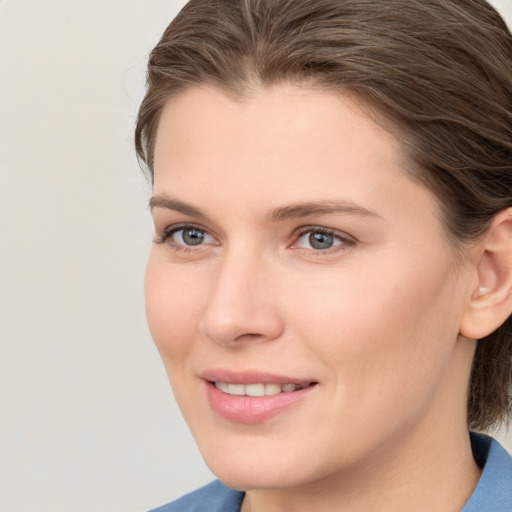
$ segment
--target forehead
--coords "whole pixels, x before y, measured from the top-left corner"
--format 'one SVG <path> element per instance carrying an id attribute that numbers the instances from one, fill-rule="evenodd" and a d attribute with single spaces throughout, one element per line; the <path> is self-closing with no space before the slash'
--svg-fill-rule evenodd
<path id="1" fill-rule="evenodd" d="M 382 166 L 403 167 L 401 148 L 395 137 L 364 113 L 360 103 L 348 95 L 286 84 L 255 91 L 249 98 L 237 100 L 212 87 L 195 87 L 182 92 L 170 100 L 163 109 L 158 128 L 155 146 L 155 179 L 164 167 L 167 173 L 170 166 L 189 171 L 197 165 L 212 172 L 212 166 L 238 167 L 240 171 L 261 165 L 274 167 L 274 177 L 278 178 L 288 166 L 293 166 L 299 179 L 301 170 L 306 170 L 310 173 L 315 173 L 321 162 L 315 163 L 321 154 L 323 160 L 343 157 L 344 166 L 350 166 L 356 160 L 363 164 L 365 159 L 377 158 Z"/>

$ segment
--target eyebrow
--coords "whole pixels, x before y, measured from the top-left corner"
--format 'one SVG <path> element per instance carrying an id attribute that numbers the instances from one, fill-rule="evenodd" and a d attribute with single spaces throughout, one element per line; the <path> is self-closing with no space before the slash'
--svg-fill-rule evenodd
<path id="1" fill-rule="evenodd" d="M 334 214 L 338 213 L 366 217 L 373 217 L 380 218 L 380 215 L 373 211 L 347 201 L 321 201 L 317 202 L 313 202 L 299 203 L 277 208 L 267 215 L 268 220 L 272 222 L 277 222 L 292 218 L 296 218 L 316 216 L 328 214 Z"/>
<path id="2" fill-rule="evenodd" d="M 317 216 L 328 214 L 337 214 L 337 213 L 367 217 L 373 217 L 380 218 L 380 215 L 373 211 L 348 201 L 320 201 L 312 202 L 298 203 L 276 208 L 267 214 L 266 217 L 269 222 L 280 222 L 288 219 Z M 181 201 L 174 199 L 162 194 L 151 197 L 149 204 L 150 211 L 156 208 L 163 208 L 172 210 L 190 216 L 202 219 L 209 218 L 205 214 L 195 207 Z"/>
<path id="3" fill-rule="evenodd" d="M 188 204 L 169 197 L 165 195 L 156 195 L 151 197 L 149 203 L 149 208 L 151 211 L 155 208 L 163 208 L 172 210 L 176 211 L 185 215 L 192 216 L 198 218 L 205 219 L 208 217 L 198 209 Z"/>

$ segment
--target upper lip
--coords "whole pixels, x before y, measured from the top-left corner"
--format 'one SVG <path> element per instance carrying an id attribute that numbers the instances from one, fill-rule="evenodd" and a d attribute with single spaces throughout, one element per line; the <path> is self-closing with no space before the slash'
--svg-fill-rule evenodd
<path id="1" fill-rule="evenodd" d="M 316 382 L 315 379 L 296 377 L 298 376 L 288 376 L 253 370 L 235 371 L 228 369 L 217 368 L 203 371 L 199 376 L 206 381 L 239 384 L 273 383 L 280 384 L 285 384 L 289 383 L 300 384 Z"/>

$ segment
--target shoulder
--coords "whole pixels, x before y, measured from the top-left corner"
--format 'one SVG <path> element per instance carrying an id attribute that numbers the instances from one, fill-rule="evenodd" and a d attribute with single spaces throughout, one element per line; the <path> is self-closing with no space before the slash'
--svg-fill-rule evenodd
<path id="1" fill-rule="evenodd" d="M 236 491 L 227 487 L 218 480 L 217 480 L 188 494 L 172 502 L 155 509 L 149 512 L 239 512 L 243 498 L 244 493 L 240 491 Z"/>
<path id="2" fill-rule="evenodd" d="M 494 438 L 480 434 L 471 434 L 473 453 L 476 461 L 483 469 L 481 477 L 475 490 L 463 509 L 462 512 L 504 512 L 512 510 L 512 458 L 502 446 Z"/>

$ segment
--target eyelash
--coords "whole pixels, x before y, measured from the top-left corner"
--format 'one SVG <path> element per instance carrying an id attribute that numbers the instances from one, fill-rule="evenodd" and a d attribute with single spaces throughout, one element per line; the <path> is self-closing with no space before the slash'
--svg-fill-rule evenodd
<path id="1" fill-rule="evenodd" d="M 349 247 L 355 245 L 356 241 L 352 238 L 346 235 L 341 234 L 335 230 L 328 228 L 317 226 L 305 226 L 297 229 L 293 243 L 289 246 L 295 250 L 300 249 L 308 254 L 319 256 L 324 256 L 346 250 Z M 173 236 L 180 231 L 191 230 L 196 230 L 206 234 L 208 236 L 213 237 L 208 231 L 200 226 L 192 224 L 180 224 L 170 226 L 164 229 L 161 235 L 158 235 L 155 240 L 155 243 L 162 244 L 168 244 L 173 250 L 181 252 L 189 252 L 198 250 L 202 244 L 198 244 L 197 247 L 189 245 L 178 243 L 172 240 Z M 341 244 L 325 249 L 321 249 L 293 247 L 304 235 L 316 233 L 332 237 L 336 240 Z"/>
<path id="2" fill-rule="evenodd" d="M 319 226 L 304 226 L 299 229 L 292 245 L 294 245 L 304 236 L 308 234 L 318 233 L 323 235 L 330 236 L 342 243 L 323 250 L 311 248 L 312 249 L 303 248 L 301 249 L 309 254 L 316 256 L 325 256 L 347 250 L 347 248 L 355 245 L 356 241 L 347 235 L 338 232 L 332 229 Z"/>
<path id="3" fill-rule="evenodd" d="M 171 239 L 174 235 L 180 231 L 191 230 L 196 230 L 204 233 L 210 236 L 207 230 L 197 225 L 189 224 L 179 224 L 175 225 L 169 226 L 163 230 L 162 234 L 157 236 L 154 243 L 161 244 L 168 244 L 174 251 L 188 252 L 193 251 L 198 249 L 193 246 L 188 246 L 184 244 L 177 243 Z M 201 244 L 198 244 L 198 248 Z"/>

